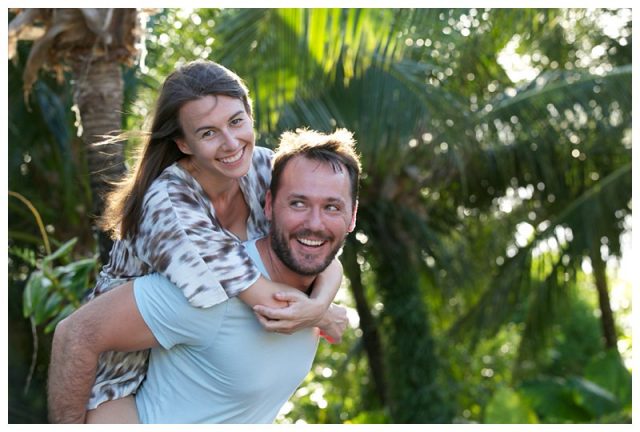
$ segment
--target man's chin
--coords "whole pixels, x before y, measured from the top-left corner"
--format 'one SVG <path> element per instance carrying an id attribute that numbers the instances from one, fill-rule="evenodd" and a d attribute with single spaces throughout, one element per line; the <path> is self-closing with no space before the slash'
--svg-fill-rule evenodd
<path id="1" fill-rule="evenodd" d="M 312 267 L 306 266 L 298 266 L 293 270 L 297 273 L 304 276 L 315 276 L 322 272 L 328 266 L 316 266 Z"/>
<path id="2" fill-rule="evenodd" d="M 299 261 L 295 263 L 295 268 L 291 269 L 297 273 L 301 275 L 308 276 L 313 276 L 317 275 L 326 269 L 331 261 L 329 260 L 328 262 L 324 261 L 320 262 L 308 263 L 304 263 L 304 264 Z"/>

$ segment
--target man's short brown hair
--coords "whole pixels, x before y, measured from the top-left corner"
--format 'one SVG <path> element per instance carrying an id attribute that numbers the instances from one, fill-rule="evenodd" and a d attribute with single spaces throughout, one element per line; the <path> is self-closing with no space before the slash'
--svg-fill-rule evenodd
<path id="1" fill-rule="evenodd" d="M 303 156 L 309 159 L 330 163 L 335 172 L 341 172 L 346 168 L 351 184 L 352 205 L 356 206 L 359 190 L 359 182 L 361 167 L 359 156 L 355 150 L 355 141 L 352 133 L 346 129 L 338 129 L 329 134 L 307 129 L 298 129 L 294 132 L 284 132 L 281 136 L 280 142 L 275 154 L 273 161 L 272 178 L 270 188 L 272 196 L 275 197 L 278 189 L 281 176 L 288 162 L 298 156 Z"/>

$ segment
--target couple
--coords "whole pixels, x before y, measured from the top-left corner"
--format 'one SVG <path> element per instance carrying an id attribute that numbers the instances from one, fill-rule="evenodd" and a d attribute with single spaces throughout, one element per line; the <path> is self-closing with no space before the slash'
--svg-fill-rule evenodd
<path id="1" fill-rule="evenodd" d="M 341 130 L 329 135 L 308 131 L 285 133 L 274 159 L 271 179 L 271 153 L 255 146 L 250 99 L 239 77 L 218 64 L 199 61 L 184 66 L 167 78 L 159 97 L 149 139 L 130 178 L 110 197 L 106 225 L 118 235 L 108 264 L 103 270 L 93 299 L 60 324 L 55 332 L 49 380 L 49 409 L 52 422 L 141 421 L 147 423 L 270 423 L 310 369 L 317 345 L 316 327 L 338 341 L 345 326 L 344 310 L 331 304 L 342 277 L 340 264 L 333 258 L 354 225 L 360 167 L 350 133 Z"/>

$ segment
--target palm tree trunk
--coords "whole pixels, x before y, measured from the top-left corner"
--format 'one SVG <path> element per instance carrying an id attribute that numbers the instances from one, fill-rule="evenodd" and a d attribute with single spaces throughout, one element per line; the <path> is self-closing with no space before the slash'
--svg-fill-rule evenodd
<path id="1" fill-rule="evenodd" d="M 125 170 L 123 149 L 125 145 L 123 141 L 106 144 L 97 144 L 107 135 L 111 135 L 120 131 L 122 126 L 123 84 L 120 67 L 117 61 L 98 58 L 82 59 L 75 63 L 73 69 L 75 79 L 74 90 L 74 99 L 80 119 L 81 136 L 87 150 L 87 156 L 93 202 L 93 214 L 96 218 L 101 216 L 104 208 L 104 196 L 114 181 L 120 180 Z M 106 264 L 112 242 L 104 232 L 98 230 L 98 242 L 101 261 Z"/>
<path id="2" fill-rule="evenodd" d="M 438 372 L 440 368 L 426 306 L 420 290 L 419 277 L 407 247 L 392 233 L 393 229 L 388 225 L 383 225 L 378 235 L 380 242 L 371 248 L 376 264 L 377 287 L 381 295 L 384 306 L 384 317 L 385 363 L 389 380 L 388 398 L 392 421 L 396 423 L 449 423 L 452 417 L 451 402 L 445 399 L 437 382 Z"/>
<path id="3" fill-rule="evenodd" d="M 357 261 L 357 256 L 355 247 L 351 241 L 347 241 L 345 245 L 342 261 L 344 265 L 344 271 L 350 282 L 350 286 L 356 303 L 356 308 L 360 318 L 360 327 L 362 331 L 363 344 L 367 355 L 371 374 L 374 385 L 374 391 L 383 407 L 387 404 L 387 387 L 384 375 L 384 368 L 383 353 L 381 345 L 379 332 L 374 318 L 371 313 L 364 291 L 360 266 Z"/>
<path id="4" fill-rule="evenodd" d="M 599 305 L 601 313 L 601 322 L 606 349 L 617 349 L 617 338 L 613 313 L 611 307 L 608 289 L 608 284 L 606 274 L 606 264 L 602 259 L 599 249 L 593 247 L 590 256 L 592 264 L 594 278 L 595 284 L 598 294 Z"/>

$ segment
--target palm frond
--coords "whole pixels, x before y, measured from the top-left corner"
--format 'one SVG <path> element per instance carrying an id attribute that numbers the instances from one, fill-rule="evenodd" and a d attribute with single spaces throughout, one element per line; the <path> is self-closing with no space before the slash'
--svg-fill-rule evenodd
<path id="1" fill-rule="evenodd" d="M 631 164 L 627 164 L 600 181 L 575 200 L 566 204 L 556 217 L 538 227 L 529 243 L 518 250 L 512 258 L 507 259 L 480 299 L 451 329 L 451 334 L 458 336 L 468 332 L 476 338 L 483 332 L 494 334 L 500 326 L 512 318 L 513 311 L 525 306 L 529 308 L 525 324 L 525 335 L 541 335 L 552 322 L 552 315 L 559 307 L 554 305 L 554 297 L 561 296 L 564 285 L 575 279 L 577 272 L 581 265 L 581 257 L 586 256 L 591 247 L 593 239 L 599 239 L 604 235 L 619 238 L 623 226 L 621 220 L 630 210 L 631 188 Z M 540 251 L 547 250 L 550 240 L 559 250 L 540 255 Z M 618 233 L 610 232 L 612 226 L 617 227 Z"/>

